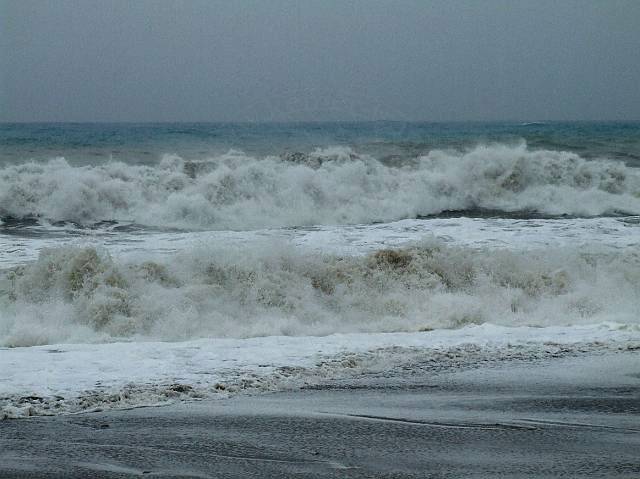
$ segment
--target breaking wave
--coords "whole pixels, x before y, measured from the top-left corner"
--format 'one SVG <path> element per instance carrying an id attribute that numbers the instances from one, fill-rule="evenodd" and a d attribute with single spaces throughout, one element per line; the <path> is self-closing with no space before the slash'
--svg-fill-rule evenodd
<path id="1" fill-rule="evenodd" d="M 270 227 L 324 224 L 364 223 L 434 215 L 446 211 L 471 210 L 526 211 L 541 214 L 587 216 L 618 214 L 640 214 L 640 172 L 619 162 L 607 160 L 586 160 L 573 153 L 547 150 L 530 150 L 524 145 L 504 145 L 477 146 L 465 152 L 434 150 L 426 155 L 394 164 L 357 153 L 346 147 L 327 148 L 307 154 L 295 153 L 277 157 L 255 158 L 235 151 L 206 161 L 188 161 L 176 156 L 166 156 L 154 167 L 112 162 L 103 165 L 73 167 L 63 157 L 44 163 L 29 163 L 7 166 L 0 170 L 0 217 L 19 219 L 32 218 L 88 224 L 109 220 L 133 222 L 149 226 L 195 229 L 229 229 L 242 230 Z"/>
<path id="2" fill-rule="evenodd" d="M 640 252 L 636 247 L 622 250 L 582 247 L 578 249 L 562 248 L 517 252 L 448 246 L 435 240 L 428 240 L 402 249 L 377 251 L 366 256 L 345 256 L 306 253 L 283 243 L 267 242 L 251 249 L 235 246 L 203 246 L 182 252 L 161 262 L 114 259 L 101 249 L 74 247 L 44 250 L 36 262 L 0 272 L 0 346 L 22 346 L 68 342 L 102 342 L 126 338 L 174 340 L 203 337 L 250 337 L 272 335 L 325 335 L 333 333 L 415 331 L 488 323 L 512 326 L 537 326 L 589 324 L 608 322 L 637 325 L 640 306 Z"/>

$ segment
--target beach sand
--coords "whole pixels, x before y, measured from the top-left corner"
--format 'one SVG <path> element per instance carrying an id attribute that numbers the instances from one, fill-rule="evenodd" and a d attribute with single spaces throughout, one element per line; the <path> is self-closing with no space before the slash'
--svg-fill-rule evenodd
<path id="1" fill-rule="evenodd" d="M 0 421 L 0 478 L 177 477 L 337 477 L 483 477 L 589 477 L 640 478 L 640 353 L 636 351 L 589 353 L 571 357 L 530 361 L 507 361 L 486 366 L 417 377 L 408 370 L 406 377 L 363 379 L 294 391 L 184 403 L 163 407 Z"/>

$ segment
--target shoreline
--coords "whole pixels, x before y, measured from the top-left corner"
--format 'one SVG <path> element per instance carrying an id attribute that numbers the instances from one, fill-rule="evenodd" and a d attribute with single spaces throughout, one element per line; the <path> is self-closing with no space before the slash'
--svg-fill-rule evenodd
<path id="1" fill-rule="evenodd" d="M 407 372 L 407 376 L 349 379 L 342 383 L 299 390 L 184 403 L 161 407 L 0 421 L 0 477 L 248 477 L 469 477 L 637 477 L 640 471 L 640 354 L 635 350 L 615 352 L 594 352 L 568 357 L 498 362 L 470 369 L 450 370 L 431 375 Z"/>
<path id="2" fill-rule="evenodd" d="M 408 333 L 367 333 L 337 334 L 320 337 L 296 337 L 280 336 L 241 339 L 223 338 L 202 339 L 183 342 L 140 342 L 92 344 L 66 344 L 0 350 L 5 367 L 0 383 L 0 419 L 7 419 L 121 409 L 171 403 L 177 401 L 222 398 L 230 396 L 291 390 L 328 384 L 354 383 L 365 377 L 371 380 L 378 377 L 386 387 L 398 377 L 400 382 L 440 373 L 518 360 L 528 362 L 547 359 L 640 349 L 637 331 L 612 324 L 566 327 L 508 327 L 486 324 L 452 330 L 438 330 Z"/>

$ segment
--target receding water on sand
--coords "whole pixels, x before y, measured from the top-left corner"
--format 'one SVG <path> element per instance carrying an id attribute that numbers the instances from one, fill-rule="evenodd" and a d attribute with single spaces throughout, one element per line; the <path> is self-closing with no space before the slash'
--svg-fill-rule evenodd
<path id="1" fill-rule="evenodd" d="M 300 477 L 426 477 L 565 477 L 569 476 L 633 478 L 640 472 L 637 450 L 640 445 L 640 384 L 637 355 L 634 351 L 610 353 L 583 353 L 577 356 L 530 361 L 511 360 L 430 374 L 352 379 L 292 393 L 278 393 L 211 402 L 205 401 L 158 408 L 0 422 L 2 449 L 0 471 L 3 477 L 134 477 L 138 476 L 205 477 Z"/>

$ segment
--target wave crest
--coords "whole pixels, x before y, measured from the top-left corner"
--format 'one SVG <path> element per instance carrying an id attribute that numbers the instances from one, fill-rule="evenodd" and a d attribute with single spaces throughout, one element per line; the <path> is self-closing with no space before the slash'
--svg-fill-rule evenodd
<path id="1" fill-rule="evenodd" d="M 583 252 L 562 248 L 522 253 L 447 246 L 434 240 L 410 247 L 396 250 L 381 250 L 364 257 L 306 254 L 279 243 L 267 243 L 252 250 L 231 246 L 192 249 L 162 263 L 148 261 L 126 262 L 113 260 L 106 252 L 90 248 L 68 248 L 44 250 L 37 262 L 4 272 L 0 281 L 0 345 L 19 346 L 70 341 L 104 341 L 133 336 L 172 340 L 202 337 L 249 337 L 271 335 L 320 335 L 351 332 L 416 331 L 484 323 L 537 326 L 587 324 L 609 321 L 636 325 L 640 294 L 640 256 L 635 248 L 625 252 L 597 250 Z"/>
<path id="2" fill-rule="evenodd" d="M 545 150 L 530 151 L 523 144 L 515 146 L 500 145 L 480 146 L 465 152 L 435 151 L 406 163 L 393 166 L 347 148 L 335 147 L 306 154 L 292 153 L 278 157 L 254 158 L 235 151 L 206 161 L 187 161 L 176 156 L 166 156 L 156 167 L 138 166 L 113 162 L 98 166 L 73 167 L 62 158 L 43 163 L 30 163 L 5 167 L 0 172 L 0 216 L 18 218 L 32 217 L 89 224 L 107 220 L 130 221 L 150 226 L 196 229 L 228 229 L 243 230 L 269 227 L 323 224 L 366 223 L 440 214 L 444 211 L 481 209 L 506 211 L 528 211 L 552 215 L 594 216 L 612 214 L 640 214 L 640 173 L 635 169 L 609 160 L 586 160 L 573 153 Z"/>

